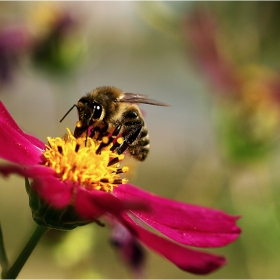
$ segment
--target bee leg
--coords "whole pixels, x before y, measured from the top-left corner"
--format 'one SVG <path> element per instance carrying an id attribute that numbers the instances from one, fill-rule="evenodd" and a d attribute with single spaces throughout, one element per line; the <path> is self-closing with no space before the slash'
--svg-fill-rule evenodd
<path id="1" fill-rule="evenodd" d="M 120 146 L 116 150 L 118 154 L 122 154 L 129 146 L 130 145 L 136 140 L 140 133 L 142 129 L 143 125 L 142 121 L 134 130 L 125 136 L 124 140 Z"/>
<path id="2" fill-rule="evenodd" d="M 122 127 L 122 124 L 118 124 L 118 126 L 117 126 L 112 134 L 112 137 L 116 137 L 119 133 Z"/>
<path id="3" fill-rule="evenodd" d="M 107 146 L 116 138 L 120 131 L 122 127 L 122 124 L 119 124 L 115 129 L 110 137 L 103 137 L 103 141 L 99 146 L 96 152 L 96 154 L 100 154 L 103 148 Z"/>
<path id="4" fill-rule="evenodd" d="M 93 127 L 90 131 L 90 135 L 89 136 L 90 138 L 94 138 L 95 134 L 95 133 L 99 133 L 99 135 L 101 130 L 99 126 L 95 126 L 97 127 Z"/>
<path id="5" fill-rule="evenodd" d="M 125 139 L 122 144 L 116 149 L 116 151 L 119 155 L 123 153 L 128 147 L 128 143 Z"/>
<path id="6" fill-rule="evenodd" d="M 99 137 L 98 136 L 97 140 L 102 140 L 103 137 L 108 135 L 109 134 L 108 131 L 108 125 L 106 122 L 104 126 L 101 130 L 100 128 Z"/>
<path id="7" fill-rule="evenodd" d="M 79 138 L 87 129 L 86 127 L 82 127 L 76 126 L 74 132 L 74 136 L 75 138 Z"/>
<path id="8" fill-rule="evenodd" d="M 126 149 L 128 147 L 128 143 L 123 143 L 125 142 L 122 137 L 121 137 L 117 139 L 113 145 L 110 150 L 113 151 L 117 149 L 122 145 L 122 150 L 124 151 L 120 152 L 117 151 L 119 155 L 120 154 L 123 153 Z M 120 125 L 120 128 L 118 130 L 116 129 L 112 135 L 112 137 L 116 138 L 117 137 L 119 132 L 120 132 L 120 129 L 122 125 L 121 124 L 117 127 L 117 129 Z"/>

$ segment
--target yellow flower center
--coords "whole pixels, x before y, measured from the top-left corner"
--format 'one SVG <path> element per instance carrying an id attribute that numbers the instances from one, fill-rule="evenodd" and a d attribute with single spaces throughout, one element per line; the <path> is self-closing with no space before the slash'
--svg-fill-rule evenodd
<path id="1" fill-rule="evenodd" d="M 89 189 L 93 189 L 111 192 L 116 185 L 126 183 L 128 180 L 120 178 L 119 174 L 124 173 L 128 171 L 128 167 L 119 168 L 119 162 L 124 159 L 124 155 L 119 155 L 110 150 L 113 144 L 103 147 L 100 152 L 99 146 L 107 140 L 99 141 L 87 137 L 75 138 L 70 130 L 67 129 L 68 133 L 62 138 L 47 138 L 48 144 L 44 153 L 44 156 L 46 160 L 45 165 L 53 168 L 63 181 L 68 180 Z"/>

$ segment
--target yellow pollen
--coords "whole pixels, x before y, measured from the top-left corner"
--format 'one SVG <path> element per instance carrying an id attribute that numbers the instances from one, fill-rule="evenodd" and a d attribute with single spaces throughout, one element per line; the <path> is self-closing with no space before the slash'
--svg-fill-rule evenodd
<path id="1" fill-rule="evenodd" d="M 76 127 L 78 127 L 78 128 L 82 127 L 82 122 L 81 121 L 77 121 L 76 123 Z"/>
<path id="2" fill-rule="evenodd" d="M 122 144 L 124 140 L 124 138 L 123 137 L 119 137 L 117 140 L 118 145 L 119 144 Z"/>
<path id="3" fill-rule="evenodd" d="M 123 173 L 127 173 L 129 170 L 129 168 L 125 166 L 125 167 L 122 168 Z"/>
<path id="4" fill-rule="evenodd" d="M 108 136 L 104 136 L 102 139 L 102 141 L 105 145 L 106 144 L 109 142 L 109 137 Z"/>
<path id="5" fill-rule="evenodd" d="M 68 133 L 62 138 L 47 138 L 48 142 L 44 155 L 46 161 L 45 165 L 54 169 L 62 181 L 67 180 L 80 185 L 88 189 L 93 189 L 111 192 L 116 185 L 120 184 L 127 183 L 127 179 L 121 179 L 118 173 L 123 173 L 128 171 L 128 167 L 119 168 L 119 162 L 124 159 L 124 155 L 119 155 L 111 151 L 112 144 L 109 145 L 103 148 L 99 154 L 95 154 L 100 144 L 101 143 L 88 137 L 75 138 L 70 130 L 67 129 Z M 116 158 L 119 160 L 115 163 L 109 164 L 110 161 Z"/>

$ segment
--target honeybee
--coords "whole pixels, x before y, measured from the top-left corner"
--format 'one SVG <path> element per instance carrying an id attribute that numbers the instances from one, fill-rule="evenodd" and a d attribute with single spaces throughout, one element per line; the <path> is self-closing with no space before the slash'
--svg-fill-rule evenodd
<path id="1" fill-rule="evenodd" d="M 136 104 L 140 103 L 161 106 L 169 106 L 166 104 L 149 98 L 145 95 L 125 92 L 117 88 L 109 86 L 104 86 L 97 88 L 83 97 L 79 99 L 77 104 L 73 105 L 61 120 L 60 123 L 75 106 L 77 108 L 79 120 L 76 125 L 74 135 L 77 139 L 79 137 L 84 133 L 90 137 L 96 137 L 100 139 L 105 135 L 111 135 L 110 142 L 112 142 L 118 135 L 122 135 L 122 143 L 116 141 L 111 149 L 116 151 L 120 155 L 127 149 L 132 156 L 141 162 L 146 158 L 149 151 L 149 137 L 147 128 L 145 124 L 143 116 L 139 108 Z M 92 127 L 89 133 L 88 131 L 90 126 Z M 104 143 L 103 146 L 108 145 L 108 143 Z M 102 148 L 102 144 L 100 145 L 100 152 Z"/>

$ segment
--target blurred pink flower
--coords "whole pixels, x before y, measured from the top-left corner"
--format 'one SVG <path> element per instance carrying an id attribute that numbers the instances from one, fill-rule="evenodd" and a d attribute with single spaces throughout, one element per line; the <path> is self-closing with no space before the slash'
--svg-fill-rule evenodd
<path id="1" fill-rule="evenodd" d="M 208 9 L 198 8 L 192 12 L 184 22 L 184 28 L 185 36 L 191 47 L 191 54 L 193 55 L 195 63 L 197 63 L 198 67 L 207 75 L 211 83 L 219 90 L 225 93 L 232 92 L 238 88 L 240 82 L 234 66 L 222 53 L 217 44 L 217 25 L 214 17 Z"/>
<path id="2" fill-rule="evenodd" d="M 218 97 L 222 97 L 221 102 L 222 106 L 216 108 L 220 117 L 215 119 L 218 121 L 219 137 L 221 141 L 220 147 L 225 155 L 234 161 L 243 162 L 253 161 L 264 158 L 272 152 L 278 142 L 278 135 L 280 120 L 280 112 L 279 108 L 280 102 L 280 74 L 268 67 L 255 63 L 237 63 L 235 57 L 239 56 L 240 49 L 236 48 L 235 51 L 227 49 L 220 38 L 227 38 L 230 43 L 231 38 L 227 33 L 232 31 L 230 27 L 226 30 L 221 29 L 222 21 L 218 26 L 215 14 L 208 8 L 199 6 L 190 13 L 184 22 L 183 29 L 188 44 L 190 48 L 190 53 L 199 70 L 204 75 L 208 78 L 210 84 L 218 94 Z"/>
<path id="3" fill-rule="evenodd" d="M 15 174 L 32 179 L 31 188 L 37 196 L 54 209 L 63 209 L 67 212 L 67 207 L 72 206 L 81 218 L 88 223 L 94 221 L 101 216 L 108 217 L 119 222 L 134 236 L 146 246 L 170 261 L 182 270 L 198 274 L 206 274 L 224 265 L 227 261 L 224 257 L 201 251 L 194 250 L 181 245 L 209 248 L 224 246 L 236 240 L 241 232 L 240 228 L 236 226 L 236 221 L 239 217 L 229 215 L 221 211 L 187 204 L 160 197 L 129 184 L 121 184 L 108 191 L 102 191 L 82 185 L 78 180 L 74 182 L 64 178 L 64 174 L 44 164 L 46 160 L 43 153 L 46 149 L 45 144 L 35 137 L 25 133 L 18 126 L 2 103 L 0 103 L 0 125 L 2 133 L 0 135 L 0 157 L 10 162 L 0 165 L 0 173 L 5 176 Z M 146 225 L 150 226 L 168 238 L 160 236 L 146 229 Z M 58 152 L 62 154 L 62 161 L 64 153 L 58 145 Z M 51 223 L 45 226 L 52 227 Z"/>
<path id="4" fill-rule="evenodd" d="M 0 27 L 0 82 L 10 82 L 13 77 L 13 71 L 17 64 L 19 60 L 20 56 L 26 52 L 30 46 L 32 42 L 31 36 L 27 30 L 24 26 L 14 26 L 10 26 Z"/>
<path id="5" fill-rule="evenodd" d="M 203 72 L 209 79 L 210 83 L 218 90 L 224 94 L 242 95 L 245 87 L 247 88 L 248 83 L 257 83 L 261 82 L 267 88 L 266 92 L 269 97 L 273 99 L 272 102 L 279 101 L 280 78 L 278 74 L 265 67 L 258 65 L 251 65 L 239 66 L 234 63 L 234 54 L 226 54 L 226 51 L 219 39 L 219 27 L 216 21 L 215 15 L 207 8 L 198 7 L 198 8 L 188 15 L 184 22 L 183 29 L 186 38 L 191 49 L 190 52 L 193 57 L 194 61 Z"/>
<path id="6" fill-rule="evenodd" d="M 113 228 L 111 235 L 110 242 L 117 252 L 121 259 L 128 267 L 133 273 L 134 278 L 141 279 L 145 278 L 144 272 L 145 268 L 146 252 L 143 247 L 137 239 L 137 237 L 123 225 L 115 220 L 111 221 Z"/>
<path id="7" fill-rule="evenodd" d="M 82 37 L 83 33 L 81 31 L 81 20 L 72 12 L 62 9 L 56 8 L 51 5 L 47 5 L 47 7 L 42 7 L 38 12 L 44 13 L 44 10 L 47 9 L 50 16 L 45 18 L 45 29 L 47 30 L 42 29 L 35 38 L 32 48 L 31 57 L 35 65 L 46 70 L 53 75 L 70 73 L 80 62 L 83 58 L 85 53 L 85 46 Z"/>

